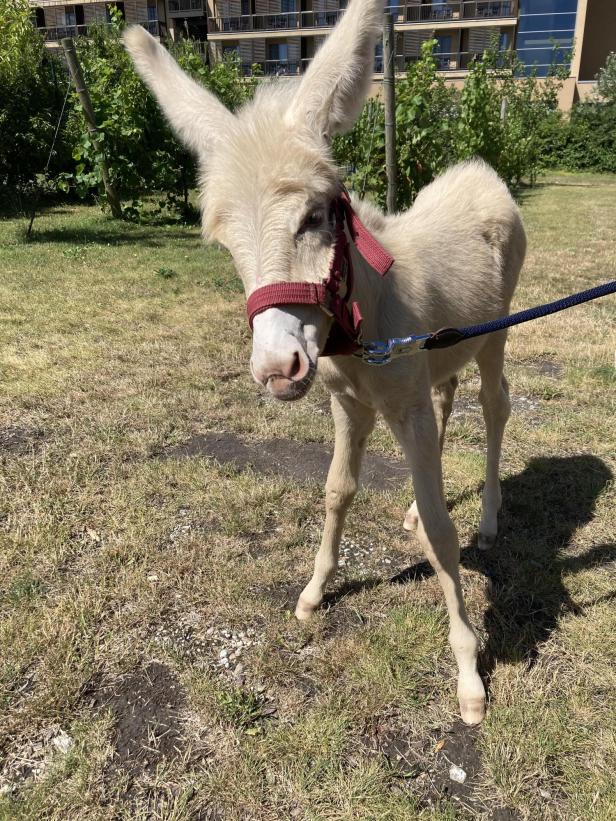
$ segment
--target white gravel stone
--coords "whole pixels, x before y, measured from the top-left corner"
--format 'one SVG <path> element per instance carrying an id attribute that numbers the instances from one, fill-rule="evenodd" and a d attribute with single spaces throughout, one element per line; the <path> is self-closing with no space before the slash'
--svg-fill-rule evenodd
<path id="1" fill-rule="evenodd" d="M 465 771 L 460 767 L 454 764 L 451 765 L 449 772 L 449 776 L 452 781 L 462 784 L 465 782 L 467 775 Z"/>
<path id="2" fill-rule="evenodd" d="M 58 735 L 51 739 L 51 743 L 55 748 L 55 749 L 64 754 L 68 753 L 70 749 L 74 746 L 74 741 L 68 734 L 63 731 L 61 731 Z"/>

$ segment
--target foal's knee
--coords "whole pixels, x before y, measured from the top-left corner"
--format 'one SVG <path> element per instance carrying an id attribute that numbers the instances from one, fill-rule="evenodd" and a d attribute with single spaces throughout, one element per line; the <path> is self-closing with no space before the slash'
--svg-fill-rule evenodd
<path id="1" fill-rule="evenodd" d="M 344 513 L 350 505 L 357 491 L 357 483 L 352 481 L 339 484 L 335 486 L 326 486 L 326 511 L 329 513 Z"/>
<path id="2" fill-rule="evenodd" d="M 483 385 L 478 395 L 485 414 L 496 420 L 501 424 L 505 424 L 509 418 L 511 411 L 511 405 L 507 383 L 503 376 L 503 384 L 498 386 L 495 390 L 487 390 Z"/>

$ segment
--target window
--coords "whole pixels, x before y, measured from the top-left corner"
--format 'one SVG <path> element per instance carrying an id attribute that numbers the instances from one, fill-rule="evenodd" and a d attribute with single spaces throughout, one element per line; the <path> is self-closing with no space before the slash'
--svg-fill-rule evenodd
<path id="1" fill-rule="evenodd" d="M 242 16 L 246 16 L 251 14 L 251 0 L 241 0 L 241 12 Z"/>
<path id="2" fill-rule="evenodd" d="M 436 35 L 437 44 L 435 48 L 435 53 L 447 54 L 451 54 L 452 50 L 452 35 Z"/>
<path id="3" fill-rule="evenodd" d="M 147 7 L 147 17 L 148 21 L 152 22 L 156 22 L 158 19 L 157 6 L 153 4 L 149 4 Z"/>
<path id="4" fill-rule="evenodd" d="M 542 48 L 538 48 L 520 49 L 517 54 L 526 65 L 531 67 L 535 65 L 548 66 L 554 64 L 563 64 L 567 56 L 566 50 L 561 48 L 554 49 L 550 44 L 550 47 Z"/>
<path id="5" fill-rule="evenodd" d="M 374 71 L 377 73 L 382 73 L 384 68 L 383 63 L 383 44 L 382 40 L 378 40 L 375 47 L 375 56 Z"/>
<path id="6" fill-rule="evenodd" d="M 273 61 L 286 62 L 288 58 L 288 45 L 285 43 L 273 43 L 268 45 L 268 59 Z"/>
<path id="7" fill-rule="evenodd" d="M 545 76 L 552 65 L 569 65 L 576 21 L 577 0 L 520 0 L 520 13 L 515 46 L 518 56 L 525 66 L 527 72 L 534 69 L 539 76 Z"/>
<path id="8" fill-rule="evenodd" d="M 295 0 L 281 0 L 281 12 L 285 14 L 295 12 L 296 9 L 295 4 Z"/>
<path id="9" fill-rule="evenodd" d="M 76 15 L 74 6 L 67 6 L 64 11 L 65 19 L 65 26 L 70 27 L 76 25 Z"/>
<path id="10" fill-rule="evenodd" d="M 527 15 L 553 13 L 575 13 L 577 9 L 578 0 L 520 0 L 520 16 Z"/>
<path id="11" fill-rule="evenodd" d="M 576 14 L 534 14 L 521 17 L 518 28 L 518 32 L 561 30 L 574 30 L 575 26 Z"/>
<path id="12" fill-rule="evenodd" d="M 46 25 L 44 10 L 42 8 L 38 7 L 34 9 L 34 20 L 36 28 L 44 28 Z"/>
<path id="13" fill-rule="evenodd" d="M 518 37 L 517 46 L 518 50 L 537 48 L 552 48 L 556 45 L 565 48 L 571 48 L 573 44 L 573 39 L 570 33 L 566 32 L 550 32 L 549 34 L 537 33 L 528 34 Z"/>

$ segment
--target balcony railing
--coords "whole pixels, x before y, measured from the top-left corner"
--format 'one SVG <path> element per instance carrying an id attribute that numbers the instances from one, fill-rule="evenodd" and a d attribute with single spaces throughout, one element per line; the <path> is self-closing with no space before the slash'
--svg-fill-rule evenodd
<path id="1" fill-rule="evenodd" d="M 389 7 L 389 11 L 394 18 L 394 22 L 403 23 L 453 22 L 463 20 L 481 20 L 516 16 L 515 0 L 460 0 L 460 2 L 437 2 L 429 4 L 403 4 Z"/>
<path id="2" fill-rule="evenodd" d="M 74 37 L 87 36 L 89 25 L 67 25 L 69 26 L 45 27 L 40 27 L 36 30 L 43 35 L 45 41 L 58 41 L 65 37 Z"/>
<path id="3" fill-rule="evenodd" d="M 36 29 L 43 37 L 46 42 L 51 42 L 58 41 L 66 37 L 88 37 L 89 29 L 94 26 L 107 25 L 111 25 L 106 22 L 100 22 L 94 21 L 92 24 L 70 25 L 51 27 L 40 27 Z M 142 26 L 151 34 L 158 37 L 162 36 L 160 30 L 160 25 L 159 21 L 152 21 L 143 21 L 139 23 Z"/>
<path id="4" fill-rule="evenodd" d="M 258 61 L 251 64 L 245 63 L 241 64 L 241 73 L 246 76 L 256 75 L 275 76 L 294 76 L 304 73 L 311 61 L 311 58 L 304 58 L 300 60 L 274 60 Z M 467 71 L 473 61 L 482 57 L 482 52 L 462 52 L 438 53 L 434 54 L 437 64 L 437 69 L 442 72 Z M 395 68 L 397 73 L 405 73 L 411 65 L 421 59 L 419 55 L 408 56 L 399 54 L 395 58 Z M 380 75 L 383 71 L 383 60 L 382 56 L 376 56 L 374 66 L 374 73 Z M 503 56 L 502 65 L 507 64 L 504 58 L 505 52 L 501 52 Z"/>
<path id="5" fill-rule="evenodd" d="M 233 32 L 291 30 L 301 28 L 307 29 L 314 28 L 333 27 L 343 13 L 343 9 L 332 11 L 314 11 L 281 13 L 262 15 L 244 15 L 229 17 L 209 17 L 209 32 Z"/>
<path id="6" fill-rule="evenodd" d="M 170 14 L 175 14 L 190 11 L 203 11 L 203 0 L 168 0 L 168 9 Z"/>
<path id="7" fill-rule="evenodd" d="M 481 60 L 483 52 L 468 51 L 470 52 L 435 52 L 433 55 L 436 61 L 437 70 L 441 72 L 452 72 L 467 71 L 475 60 Z M 395 55 L 395 69 L 397 73 L 405 73 L 415 63 L 422 58 L 418 55 Z M 506 56 L 509 52 L 501 51 L 495 61 L 496 67 L 505 67 L 507 64 Z M 375 73 L 383 73 L 382 57 L 375 58 Z"/>
<path id="8" fill-rule="evenodd" d="M 420 4 L 406 3 L 388 7 L 396 24 L 415 23 L 446 23 L 467 20 L 482 20 L 515 17 L 517 13 L 517 0 L 455 0 L 448 2 L 436 2 L 428 4 Z M 344 8 L 332 11 L 316 11 L 294 12 L 259 15 L 218 16 L 209 18 L 209 30 L 213 33 L 289 30 L 333 27 L 344 12 Z M 169 0 L 170 11 L 173 3 L 192 4 L 201 0 Z"/>

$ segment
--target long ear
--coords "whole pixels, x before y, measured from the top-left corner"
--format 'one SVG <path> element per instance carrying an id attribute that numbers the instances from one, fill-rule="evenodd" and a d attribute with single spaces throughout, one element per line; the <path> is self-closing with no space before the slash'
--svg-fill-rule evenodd
<path id="1" fill-rule="evenodd" d="M 302 123 L 307 124 L 328 140 L 337 133 L 341 133 L 349 129 L 358 117 L 367 94 L 374 69 L 374 50 L 377 38 L 382 28 L 384 0 L 352 0 L 347 10 L 310 65 L 299 87 L 286 117 L 289 124 L 296 126 Z"/>
<path id="2" fill-rule="evenodd" d="M 134 63 L 138 73 L 154 94 L 168 120 L 182 141 L 193 151 L 200 153 L 217 141 L 222 142 L 234 122 L 234 116 L 214 95 L 192 79 L 183 71 L 165 48 L 140 25 L 128 27 L 123 36 L 124 43 Z"/>

